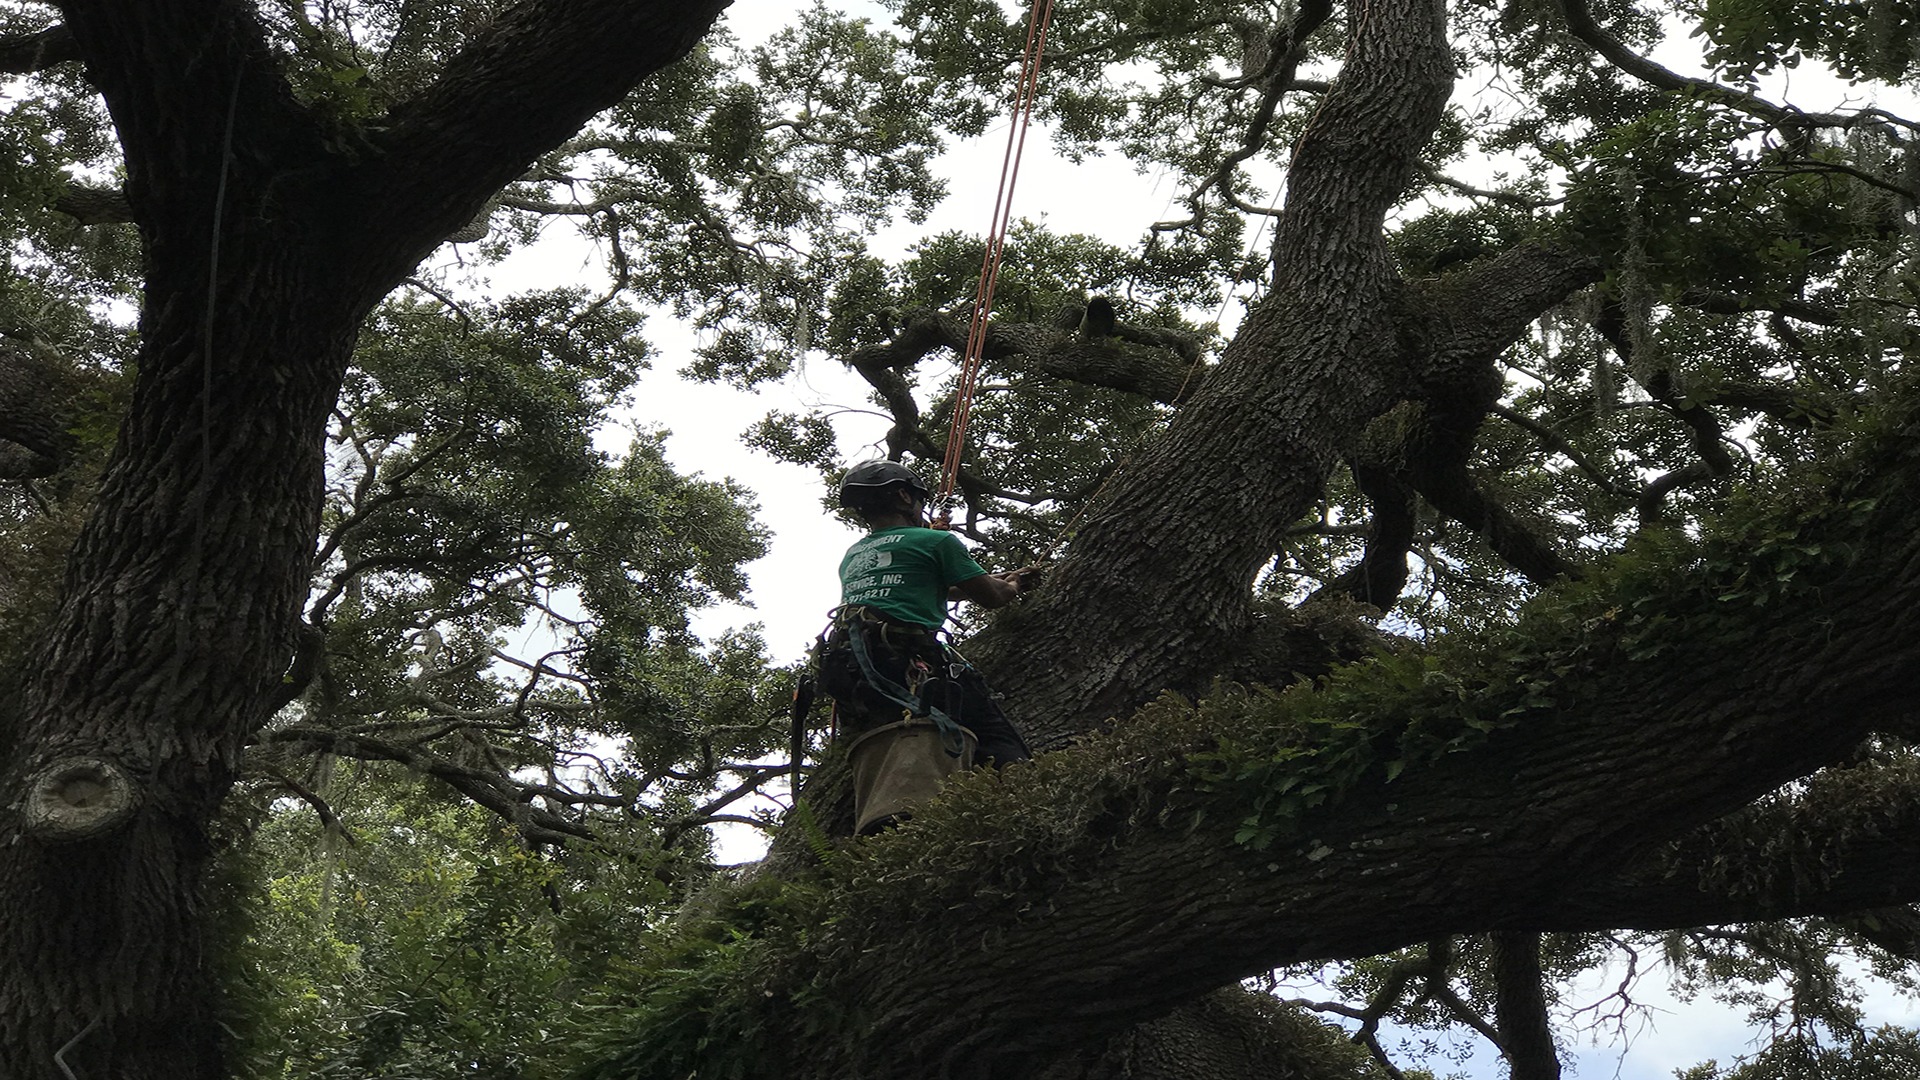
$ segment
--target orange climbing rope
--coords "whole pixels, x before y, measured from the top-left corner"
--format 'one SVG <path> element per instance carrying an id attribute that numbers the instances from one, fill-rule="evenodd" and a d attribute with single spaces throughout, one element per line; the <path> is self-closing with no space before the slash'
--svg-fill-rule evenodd
<path id="1" fill-rule="evenodd" d="M 1054 0 L 1034 0 L 1029 13 L 1027 41 L 1014 106 L 1014 121 L 1011 125 L 969 327 L 968 341 L 963 355 L 943 464 L 942 481 L 935 500 L 943 518 L 957 482 L 973 397 L 980 376 L 987 324 L 1001 262 L 1024 142 L 1034 107 L 1040 65 Z"/>

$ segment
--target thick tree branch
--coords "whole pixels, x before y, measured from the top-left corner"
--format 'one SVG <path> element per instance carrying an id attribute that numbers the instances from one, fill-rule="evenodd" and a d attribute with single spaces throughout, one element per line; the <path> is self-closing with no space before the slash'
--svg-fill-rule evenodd
<path id="1" fill-rule="evenodd" d="M 1088 385 L 1123 390 L 1171 405 L 1188 399 L 1205 376 L 1206 369 L 1198 365 L 1198 344 L 1182 333 L 1122 322 L 1116 325 L 1114 338 L 1090 343 L 1054 325 L 991 321 L 981 354 L 988 360 L 1007 361 L 1010 366 Z M 876 372 L 910 367 L 941 348 L 960 353 L 966 346 L 968 322 L 943 312 L 923 308 L 905 315 L 897 332 L 885 343 L 861 347 L 845 361 L 864 375 L 892 404 L 893 396 Z M 1077 315 L 1067 321 L 1077 326 Z"/>
<path id="2" fill-rule="evenodd" d="M 19 75 L 31 74 L 80 57 L 71 34 L 64 25 L 57 25 L 34 33 L 0 38 L 0 74 Z"/>
<path id="3" fill-rule="evenodd" d="M 1207 369 L 1198 363 L 1184 360 L 1163 350 L 1114 342 L 1092 344 L 1076 343 L 1030 356 L 1029 370 L 1085 385 L 1109 388 L 1137 394 L 1165 404 L 1179 404 L 1190 398 L 1207 375 Z"/>
<path id="4" fill-rule="evenodd" d="M 1597 278 L 1598 268 L 1591 260 L 1545 247 L 1524 245 L 1444 282 L 1421 283 L 1422 303 L 1454 303 L 1455 290 L 1463 287 L 1475 293 L 1477 318 L 1461 320 L 1449 314 L 1445 326 L 1433 331 L 1432 362 L 1421 393 L 1425 401 L 1417 430 L 1392 452 L 1393 463 L 1355 464 L 1355 477 L 1372 500 L 1382 545 L 1377 554 L 1371 533 L 1366 558 L 1332 587 L 1349 591 L 1364 583 L 1369 596 L 1353 595 L 1386 610 L 1405 582 L 1405 557 L 1412 544 L 1412 510 L 1392 507 L 1394 497 L 1372 472 L 1398 466 L 1404 481 L 1441 512 L 1480 534 L 1494 551 L 1533 582 L 1542 583 L 1576 575 L 1578 569 L 1548 541 L 1482 490 L 1466 467 L 1482 417 L 1495 409 L 1502 388 L 1491 361 L 1529 327 L 1541 309 Z M 1393 596 L 1380 596 L 1388 584 L 1395 586 Z"/>
<path id="5" fill-rule="evenodd" d="M 148 223 L 176 216 L 200 222 L 199 235 L 213 237 L 212 222 L 232 199 L 251 203 L 271 178 L 287 170 L 314 170 L 326 161 L 326 140 L 317 121 L 296 102 L 251 8 L 233 0 L 171 0 L 161 3 L 127 3 L 122 0 L 76 0 L 63 6 L 74 40 L 92 81 L 100 88 L 118 131 L 128 174 L 126 193 L 137 218 Z M 178 157 L 193 154 L 195 166 L 180 168 Z"/>
<path id="6" fill-rule="evenodd" d="M 1091 342 L 1057 325 L 995 322 L 989 324 L 982 356 L 1000 364 L 1071 381 L 1135 393 L 1172 404 L 1185 399 L 1204 377 L 1196 339 L 1178 331 L 1119 322 L 1112 336 Z M 944 457 L 945 437 L 922 428 L 922 412 L 905 377 L 900 374 L 937 350 L 964 351 L 968 324 L 952 315 L 925 308 L 904 316 L 888 341 L 856 349 L 845 361 L 876 390 L 894 421 L 885 437 L 887 457 L 896 460 L 909 451 L 935 460 Z M 977 540 L 987 539 L 974 530 L 984 496 L 1034 503 L 1049 496 L 997 489 L 963 466 L 956 483 L 967 504 L 966 531 Z M 950 413 L 946 406 L 935 410 L 930 422 L 938 427 Z M 1061 321 L 1077 325 L 1079 316 L 1076 309 Z"/>
<path id="7" fill-rule="evenodd" d="M 273 696 L 269 715 L 276 713 L 299 698 L 320 671 L 325 656 L 326 640 L 324 632 L 319 626 L 302 622 L 299 628 L 295 653 Z"/>
<path id="8" fill-rule="evenodd" d="M 72 182 L 55 194 L 49 204 L 51 208 L 74 218 L 83 226 L 134 222 L 135 218 L 133 208 L 121 189 L 95 186 Z"/>
<path id="9" fill-rule="evenodd" d="M 1330 807 L 1281 830 L 1268 849 L 1234 840 L 1244 814 L 1222 802 L 1228 788 L 1195 789 L 1187 754 L 1208 752 L 1211 736 L 1165 706 L 1074 754 L 1002 774 L 969 776 L 897 832 L 868 841 L 871 875 L 856 872 L 833 899 L 834 911 L 861 913 L 809 940 L 807 969 L 853 997 L 834 999 L 876 1020 L 865 1046 L 960 1046 L 964 1060 L 1000 1067 L 1099 1037 L 1191 994 L 1275 965 L 1361 955 L 1463 932 L 1697 925 L 1744 912 L 1755 918 L 1858 910 L 1920 899 L 1916 786 L 1878 786 L 1855 800 L 1870 831 L 1852 819 L 1813 835 L 1848 839 L 1841 865 L 1802 844 L 1780 854 L 1766 836 L 1793 836 L 1786 820 L 1728 832 L 1771 874 L 1750 881 L 1709 828 L 1678 842 L 1701 856 L 1655 855 L 1661 840 L 1682 836 L 1831 761 L 1844 760 L 1870 731 L 1909 717 L 1909 673 L 1920 663 L 1920 507 L 1896 497 L 1869 513 L 1839 509 L 1904 489 L 1920 473 L 1920 441 L 1899 439 L 1842 481 L 1829 515 L 1792 511 L 1803 545 L 1846 550 L 1811 561 L 1787 584 L 1759 586 L 1783 554 L 1767 541 L 1777 526 L 1755 523 L 1751 546 L 1680 559 L 1664 574 L 1591 601 L 1592 619 L 1542 613 L 1539 629 L 1523 624 L 1502 641 L 1533 640 L 1554 618 L 1581 626 L 1578 649 L 1507 670 L 1485 689 L 1497 703 L 1538 676 L 1565 690 L 1476 747 L 1410 766 L 1390 781 L 1374 770 Z M 935 1005 L 1016 966 L 1024 973 L 982 1028 Z M 990 949 L 968 934 L 895 935 L 885 958 L 855 947 L 883 925 L 992 927 Z M 1363 725 L 1419 714 L 1416 700 L 1371 699 Z M 1228 710 L 1235 744 L 1258 743 L 1259 710 Z M 912 1076 L 925 1062 L 863 1062 L 862 1076 Z M 1809 794 L 1809 806 L 1834 807 L 1830 789 Z"/>
<path id="10" fill-rule="evenodd" d="M 1453 373 L 1453 381 L 1444 385 L 1430 378 L 1425 402 L 1413 413 L 1418 419 L 1400 451 L 1406 481 L 1436 509 L 1480 535 L 1501 558 L 1537 585 L 1578 575 L 1577 567 L 1534 529 L 1482 490 L 1468 468 L 1480 426 L 1505 388 L 1491 356 L 1476 365 L 1448 364 L 1437 371 Z"/>
<path id="11" fill-rule="evenodd" d="M 1751 313 L 1768 313 L 1822 326 L 1835 327 L 1848 325 L 1848 314 L 1833 308 L 1790 298 L 1778 299 L 1757 298 L 1696 288 L 1687 290 L 1678 298 L 1678 303 L 1708 313 L 1727 315 Z"/>
<path id="12" fill-rule="evenodd" d="M 1510 1080 L 1560 1080 L 1561 1070 L 1552 1032 L 1545 994 L 1545 979 L 1539 959 L 1540 935 L 1521 932 L 1499 932 L 1490 936 L 1492 971 L 1496 984 L 1496 1015 L 1499 1044 L 1509 1063 Z"/>
<path id="13" fill-rule="evenodd" d="M 0 443 L 0 480 L 23 481 L 49 476 L 57 472 L 60 466 L 60 461 L 15 444 Z"/>
<path id="14" fill-rule="evenodd" d="M 1873 113 L 1806 113 L 1790 107 L 1777 105 L 1758 96 L 1707 80 L 1683 76 L 1634 52 L 1597 23 L 1585 0 L 1560 0 L 1560 8 L 1570 31 L 1616 67 L 1655 87 L 1725 105 L 1782 127 L 1851 127 L 1867 120 Z"/>
<path id="15" fill-rule="evenodd" d="M 1817 774 L 1798 792 L 1773 797 L 1708 824 L 1640 858 L 1616 876 L 1599 876 L 1568 894 L 1544 920 L 1558 929 L 1656 929 L 1761 921 L 1805 914 L 1840 918 L 1920 901 L 1920 764 L 1910 759 L 1833 769 Z M 1897 952 L 1898 938 L 1885 940 Z"/>
<path id="16" fill-rule="evenodd" d="M 1423 321 L 1407 329 L 1424 336 L 1431 355 L 1424 381 L 1442 393 L 1463 383 L 1463 367 L 1471 379 L 1515 342 L 1549 309 L 1602 278 L 1604 269 L 1597 259 L 1550 245 L 1529 243 L 1516 246 L 1464 270 L 1412 284 L 1413 302 Z"/>
<path id="17" fill-rule="evenodd" d="M 624 98 L 639 80 L 686 55 L 713 24 L 730 0 L 640 0 L 523 0 L 501 12 L 489 29 L 448 62 L 439 80 L 415 99 L 397 105 L 370 139 L 379 156 L 355 181 L 372 205 L 362 236 L 378 237 L 397 227 L 432 238 L 396 254 L 405 272 L 441 238 L 466 224 L 488 197 L 522 174 L 537 156 L 566 140 L 598 113 Z"/>
<path id="18" fill-rule="evenodd" d="M 438 779 L 515 827 L 532 844 L 563 844 L 572 839 L 595 839 L 594 831 L 575 821 L 533 804 L 533 798 L 551 793 L 546 787 L 521 783 L 501 774 L 465 766 L 419 747 L 311 726 L 291 726 L 264 733 L 258 742 L 263 746 L 316 747 L 341 756 L 399 763 L 418 773 Z M 565 801 L 583 801 L 577 797 Z"/>
<path id="19" fill-rule="evenodd" d="M 1317 501 L 1326 475 L 1350 454 L 1363 426 L 1409 389 L 1428 352 L 1399 321 L 1410 306 L 1379 240 L 1385 214 L 1407 183 L 1448 98 L 1453 74 L 1439 0 L 1376 0 L 1355 37 L 1346 67 L 1296 146 L 1285 213 L 1275 234 L 1275 284 L 1162 438 L 1116 475 L 1104 506 L 1089 514 L 1067 557 L 1023 613 L 1018 640 L 998 635 L 976 643 L 974 658 L 990 671 L 1039 746 L 1052 745 L 1167 688 L 1189 685 L 1247 627 L 1251 582 L 1281 544 L 1283 533 Z M 1152 611 L 1169 631 L 1144 642 L 1133 627 L 1139 611 Z M 1196 471 L 1196 461 L 1221 465 Z"/>
<path id="20" fill-rule="evenodd" d="M 1829 921 L 1848 933 L 1895 957 L 1914 963 L 1920 963 L 1920 907 L 1905 905 L 1871 909 L 1843 916 L 1832 917 Z"/>
<path id="21" fill-rule="evenodd" d="M 1831 424 L 1835 414 L 1833 406 L 1818 395 L 1806 393 L 1792 385 L 1767 382 L 1726 382 L 1693 393 L 1693 397 L 1703 403 L 1763 414 L 1786 426 L 1806 430 L 1818 425 Z"/>
<path id="22" fill-rule="evenodd" d="M 1375 423 L 1370 440 L 1391 440 L 1391 445 L 1367 447 L 1353 464 L 1355 478 L 1374 505 L 1375 517 L 1365 558 L 1334 585 L 1345 590 L 1364 583 L 1376 594 L 1393 583 L 1394 596 L 1356 596 L 1386 611 L 1406 578 L 1405 559 L 1414 542 L 1412 505 L 1396 508 L 1394 488 L 1423 496 L 1432 507 L 1480 535 L 1499 556 L 1530 580 L 1541 584 L 1578 575 L 1576 566 L 1535 530 L 1483 491 L 1467 467 L 1482 420 L 1495 407 L 1503 386 L 1491 361 L 1476 365 L 1453 363 L 1436 370 L 1452 374 L 1451 383 L 1430 379 L 1422 404 L 1405 406 Z M 1376 539 L 1387 542 L 1376 553 Z"/>
<path id="23" fill-rule="evenodd" d="M 896 358 L 905 353 L 913 353 L 913 342 L 901 342 L 911 334 L 903 333 L 885 348 L 860 349 L 847 361 L 878 393 L 894 421 L 886 436 L 887 457 L 895 461 L 919 439 L 926 437 L 920 430 L 920 408 L 906 379 L 899 374 Z M 912 356 L 915 361 L 941 343 L 929 340 L 925 348 Z M 925 338 L 924 333 L 914 333 L 912 338 Z"/>
<path id="24" fill-rule="evenodd" d="M 1371 512 L 1362 559 L 1315 593 L 1315 598 L 1342 594 L 1381 611 L 1389 611 L 1399 598 L 1409 575 L 1407 558 L 1412 548 L 1417 520 L 1415 493 L 1384 467 L 1355 463 L 1352 467 L 1355 483 L 1368 499 Z"/>
<path id="25" fill-rule="evenodd" d="M 1487 496 L 1463 464 L 1448 469 L 1439 459 L 1418 459 L 1419 466 L 1411 471 L 1414 488 L 1440 512 L 1477 533 L 1500 558 L 1534 584 L 1546 584 L 1577 576 L 1580 569 L 1550 542 L 1501 503 Z"/>
<path id="26" fill-rule="evenodd" d="M 1357 1017 L 1361 1022 L 1353 1038 L 1365 1045 L 1383 1067 L 1392 1068 L 1392 1063 L 1376 1039 L 1380 1023 L 1400 1006 L 1409 990 L 1418 982 L 1425 982 L 1440 964 L 1435 952 L 1447 949 L 1447 944 L 1444 939 L 1428 944 L 1426 952 L 1398 960 L 1388 969 L 1381 982 Z"/>

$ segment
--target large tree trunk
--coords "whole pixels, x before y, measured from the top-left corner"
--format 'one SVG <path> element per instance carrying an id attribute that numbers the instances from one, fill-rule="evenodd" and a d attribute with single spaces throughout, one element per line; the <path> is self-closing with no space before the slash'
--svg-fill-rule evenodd
<path id="1" fill-rule="evenodd" d="M 1542 312 L 1597 276 L 1590 261 L 1534 248 L 1521 249 L 1442 290 L 1409 287 L 1391 266 L 1381 234 L 1386 214 L 1408 183 L 1450 96 L 1453 68 L 1442 0 L 1373 0 L 1358 21 L 1347 63 L 1295 148 L 1284 211 L 1274 239 L 1275 282 L 1163 437 L 1118 474 L 1045 588 L 1021 612 L 971 645 L 1037 746 L 1049 746 L 1125 713 L 1161 692 L 1204 687 L 1250 632 L 1252 582 L 1278 547 L 1282 532 L 1313 506 L 1333 468 L 1350 456 L 1368 422 L 1398 402 L 1497 379 L 1492 363 Z"/>
<path id="2" fill-rule="evenodd" d="M 219 311 L 273 311 L 269 319 L 215 319 L 212 374 L 204 362 L 206 286 L 151 278 L 139 387 L 93 515 L 71 555 L 67 597 L 21 705 L 23 722 L 5 783 L 14 792 L 75 756 L 102 762 L 103 778 L 76 778 L 39 796 L 50 816 L 0 851 L 0 966 L 45 976 L 0 983 L 0 1076 L 53 1075 L 49 1055 L 79 1037 L 65 1059 L 81 1075 L 219 1075 L 214 994 L 203 959 L 209 952 L 198 886 L 209 850 L 205 828 L 229 785 L 245 737 L 264 719 L 291 656 L 295 614 L 306 591 L 322 481 L 319 432 L 351 347 L 353 323 L 328 302 L 328 281 L 236 242 L 230 263 L 250 273 L 223 276 Z M 100 784 L 127 787 L 124 821 L 88 813 Z"/>
<path id="3" fill-rule="evenodd" d="M 210 1080 L 224 1075 L 203 879 L 211 818 L 228 789 L 242 745 L 268 717 L 290 662 L 319 523 L 325 425 L 364 316 L 450 230 L 470 218 L 490 193 L 652 71 L 685 54 L 725 5 L 723 0 L 687 5 L 616 1 L 526 4 L 502 14 L 488 35 L 451 62 L 442 80 L 368 136 L 326 131 L 294 101 L 246 5 L 235 0 L 69 3 L 69 29 L 113 114 L 127 158 L 129 199 L 147 247 L 137 386 L 97 499 L 70 558 L 62 602 L 25 690 L 0 733 L 0 1077 L 59 1080 L 68 1076 Z"/>

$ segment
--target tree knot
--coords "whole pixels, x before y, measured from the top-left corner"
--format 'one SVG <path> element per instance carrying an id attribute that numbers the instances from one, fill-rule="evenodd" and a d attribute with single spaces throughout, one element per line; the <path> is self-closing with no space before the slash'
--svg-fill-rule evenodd
<path id="1" fill-rule="evenodd" d="M 57 759 L 29 777 L 22 823 L 27 834 L 47 843 L 71 843 L 97 838 L 121 827 L 131 818 L 137 803 L 137 786 L 122 767 L 99 758 L 72 756 Z"/>

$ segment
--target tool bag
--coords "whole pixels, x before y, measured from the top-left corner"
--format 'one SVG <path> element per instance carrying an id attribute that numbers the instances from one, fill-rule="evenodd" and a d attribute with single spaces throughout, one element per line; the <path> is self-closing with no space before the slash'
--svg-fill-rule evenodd
<path id="1" fill-rule="evenodd" d="M 932 797 L 952 774 L 972 767 L 977 742 L 972 732 L 960 727 L 963 744 L 959 756 L 948 753 L 941 730 L 930 720 L 904 719 L 869 730 L 852 741 L 848 752 L 853 775 L 855 832 L 865 836 L 910 815 L 912 809 Z"/>

